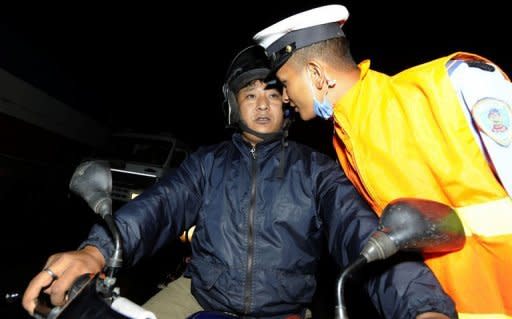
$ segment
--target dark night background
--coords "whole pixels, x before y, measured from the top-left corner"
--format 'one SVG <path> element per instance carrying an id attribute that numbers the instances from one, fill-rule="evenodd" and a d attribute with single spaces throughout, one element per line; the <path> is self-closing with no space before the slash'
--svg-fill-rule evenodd
<path id="1" fill-rule="evenodd" d="M 53 7 L 29 4 L 22 8 L 2 10 L 0 14 L 0 68 L 86 115 L 111 131 L 128 129 L 148 132 L 169 131 L 193 147 L 218 142 L 228 135 L 223 126 L 221 88 L 226 69 L 233 56 L 249 43 L 250 38 L 261 29 L 289 15 L 330 2 L 322 1 L 254 2 L 238 1 L 234 6 L 215 2 L 207 5 L 191 2 L 178 5 L 170 3 L 102 4 L 83 3 L 73 6 Z M 67 186 L 72 172 L 81 159 L 94 151 L 94 147 L 32 125 L 0 112 L 2 139 L 0 146 L 0 204 L 2 208 L 2 230 L 3 256 L 0 268 L 0 290 L 2 297 L 9 292 L 22 292 L 31 277 L 40 271 L 50 253 L 75 248 L 96 218 L 79 199 L 69 193 Z M 373 69 L 392 74 L 407 68 L 456 51 L 467 51 L 483 55 L 501 66 L 506 73 L 512 74 L 512 61 L 510 57 L 510 17 L 505 1 L 487 1 L 470 5 L 465 2 L 410 1 L 405 3 L 394 2 L 344 1 L 351 15 L 344 29 L 351 42 L 355 60 L 371 59 Z M 298 121 L 291 132 L 291 137 L 331 154 L 329 125 L 321 120 L 305 123 Z M 17 303 L 7 304 L 1 299 L 0 318 L 29 318 Z"/>

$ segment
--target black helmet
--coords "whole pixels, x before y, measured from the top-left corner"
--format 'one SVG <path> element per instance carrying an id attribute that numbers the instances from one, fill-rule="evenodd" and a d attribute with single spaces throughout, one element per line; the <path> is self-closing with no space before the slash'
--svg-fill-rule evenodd
<path id="1" fill-rule="evenodd" d="M 270 64 L 263 48 L 256 45 L 252 45 L 239 52 L 232 61 L 228 69 L 223 87 L 224 102 L 223 106 L 227 127 L 236 127 L 240 120 L 239 107 L 236 99 L 236 95 L 240 89 L 248 85 L 251 81 L 258 80 L 264 80 L 270 72 Z"/>

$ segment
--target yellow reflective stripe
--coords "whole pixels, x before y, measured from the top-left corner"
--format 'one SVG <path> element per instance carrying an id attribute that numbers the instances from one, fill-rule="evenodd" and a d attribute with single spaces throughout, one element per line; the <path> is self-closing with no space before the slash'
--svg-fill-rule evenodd
<path id="1" fill-rule="evenodd" d="M 512 319 L 512 317 L 502 314 L 469 314 L 459 313 L 459 319 Z"/>
<path id="2" fill-rule="evenodd" d="M 457 208 L 456 210 L 463 224 L 466 236 L 477 235 L 487 237 L 491 237 L 503 235 L 512 234 L 512 200 L 508 196 L 507 198 L 485 203 Z"/>

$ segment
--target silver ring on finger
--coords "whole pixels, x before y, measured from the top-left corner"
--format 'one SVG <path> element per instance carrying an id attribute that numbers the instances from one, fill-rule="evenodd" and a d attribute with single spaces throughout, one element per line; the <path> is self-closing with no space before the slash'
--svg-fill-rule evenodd
<path id="1" fill-rule="evenodd" d="M 54 281 L 56 280 L 60 277 L 54 273 L 49 267 L 47 267 L 42 270 L 47 273 L 51 276 L 53 282 Z"/>

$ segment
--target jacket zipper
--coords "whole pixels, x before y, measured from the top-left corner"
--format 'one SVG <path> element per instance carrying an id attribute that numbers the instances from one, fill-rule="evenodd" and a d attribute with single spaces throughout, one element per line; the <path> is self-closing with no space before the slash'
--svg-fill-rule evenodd
<path id="1" fill-rule="evenodd" d="M 251 308 L 252 293 L 251 293 L 253 277 L 252 271 L 254 259 L 254 216 L 255 212 L 256 192 L 256 181 L 257 169 L 256 152 L 256 148 L 257 147 L 253 146 L 250 151 L 252 156 L 251 177 L 252 182 L 251 185 L 251 190 L 250 205 L 248 215 L 248 248 L 247 257 L 246 280 L 244 296 L 244 313 L 247 314 L 250 312 Z"/>

